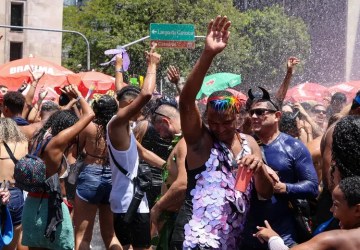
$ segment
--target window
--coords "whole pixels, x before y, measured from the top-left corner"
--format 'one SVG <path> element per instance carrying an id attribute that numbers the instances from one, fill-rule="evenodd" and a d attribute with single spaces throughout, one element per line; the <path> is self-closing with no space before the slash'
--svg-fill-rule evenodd
<path id="1" fill-rule="evenodd" d="M 10 61 L 17 60 L 17 59 L 21 59 L 23 54 L 23 44 L 20 42 L 10 42 Z"/>
<path id="2" fill-rule="evenodd" d="M 24 4 L 22 3 L 12 2 L 11 5 L 11 22 L 10 22 L 12 26 L 23 26 L 24 7 Z M 16 31 L 20 32 L 24 31 L 21 29 L 13 28 L 9 29 L 12 31 Z"/>

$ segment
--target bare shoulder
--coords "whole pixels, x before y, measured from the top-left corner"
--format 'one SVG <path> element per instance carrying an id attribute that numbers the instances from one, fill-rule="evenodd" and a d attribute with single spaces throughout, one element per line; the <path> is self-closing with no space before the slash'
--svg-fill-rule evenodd
<path id="1" fill-rule="evenodd" d="M 185 139 L 183 137 L 176 145 L 176 147 L 174 149 L 175 153 L 178 154 L 184 154 L 185 152 L 185 156 L 187 151 Z"/>
<path id="2" fill-rule="evenodd" d="M 310 249 L 323 250 L 354 250 L 358 248 L 352 246 L 360 246 L 360 240 L 357 240 L 358 236 L 356 234 L 356 240 L 351 234 L 348 230 L 331 230 L 333 231 L 328 231 L 320 234 L 316 236 L 310 240 L 301 244 L 290 249 L 295 250 L 306 250 Z M 359 241 L 357 245 L 357 241 Z"/>
<path id="3" fill-rule="evenodd" d="M 311 154 L 312 156 L 317 155 L 321 156 L 320 146 L 322 138 L 321 136 L 319 137 L 318 137 L 311 141 L 306 144 L 307 147 Z"/>
<path id="4" fill-rule="evenodd" d="M 245 134 L 245 137 L 247 141 L 252 153 L 256 152 L 260 152 L 260 148 L 257 142 L 253 136 Z"/>

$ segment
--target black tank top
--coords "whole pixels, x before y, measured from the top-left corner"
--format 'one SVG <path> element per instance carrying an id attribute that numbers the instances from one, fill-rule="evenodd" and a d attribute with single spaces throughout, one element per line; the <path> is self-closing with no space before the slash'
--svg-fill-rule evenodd
<path id="1" fill-rule="evenodd" d="M 187 173 L 187 184 L 186 197 L 185 199 L 191 201 L 193 197 L 190 194 L 191 191 L 195 188 L 197 180 L 195 178 L 196 175 L 201 173 L 206 170 L 206 168 L 205 164 L 198 168 L 190 170 L 188 169 L 188 165 L 186 159 L 185 161 L 185 165 Z"/>
<path id="2" fill-rule="evenodd" d="M 152 124 L 149 121 L 147 129 L 144 135 L 141 143 L 144 148 L 153 152 L 161 158 L 165 160 L 167 160 L 168 157 L 170 153 L 169 146 L 171 145 L 171 141 L 166 140 L 162 139 L 158 133 L 156 131 Z"/>

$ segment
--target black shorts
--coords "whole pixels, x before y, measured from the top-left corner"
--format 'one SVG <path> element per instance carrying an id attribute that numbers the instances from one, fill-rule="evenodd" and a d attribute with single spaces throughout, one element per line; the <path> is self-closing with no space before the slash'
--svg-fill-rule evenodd
<path id="1" fill-rule="evenodd" d="M 148 248 L 151 246 L 150 225 L 150 213 L 136 213 L 132 222 L 130 223 L 125 223 L 123 220 L 125 216 L 125 213 L 118 213 L 114 215 L 114 228 L 116 236 L 120 242 L 123 246 L 127 245 L 131 245 L 137 248 Z"/>

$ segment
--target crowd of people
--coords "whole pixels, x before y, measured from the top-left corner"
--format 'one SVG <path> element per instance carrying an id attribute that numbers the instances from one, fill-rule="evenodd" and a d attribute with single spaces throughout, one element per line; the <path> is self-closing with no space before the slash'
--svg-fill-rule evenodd
<path id="1" fill-rule="evenodd" d="M 360 146 L 358 140 L 360 133 L 360 90 L 351 102 L 340 92 L 334 94 L 329 104 L 309 102 L 295 103 L 284 100 L 296 66 L 300 61 L 292 56 L 287 63 L 287 73 L 283 81 L 276 90 L 257 87 L 248 90 L 248 98 L 245 102 L 227 90 L 214 91 L 208 98 L 205 107 L 197 102 L 196 96 L 215 57 L 226 48 L 230 33 L 231 22 L 226 17 L 218 16 L 209 22 L 203 51 L 187 78 L 185 84 L 180 83 L 180 70 L 170 65 L 166 75 L 179 92 L 179 100 L 156 94 L 156 76 L 161 57 L 155 50 L 157 45 L 153 43 L 145 58 L 147 65 L 146 74 L 142 88 L 124 84 L 121 55 L 115 58 L 115 96 L 105 94 L 92 99 L 84 98 L 75 85 L 64 85 L 58 102 L 45 100 L 47 92 L 41 92 L 34 104 L 34 94 L 44 73 L 30 71 L 33 80 L 28 87 L 9 92 L 5 82 L 0 85 L 1 108 L 0 127 L 0 177 L 4 182 L 0 189 L 1 205 L 1 241 L 4 236 L 5 222 L 11 220 L 11 242 L 5 243 L 4 249 L 72 249 L 81 250 L 90 249 L 96 214 L 98 214 L 101 234 L 105 248 L 114 250 L 127 249 L 224 249 L 256 250 L 311 249 L 360 249 L 360 241 L 357 236 L 360 224 Z"/>

